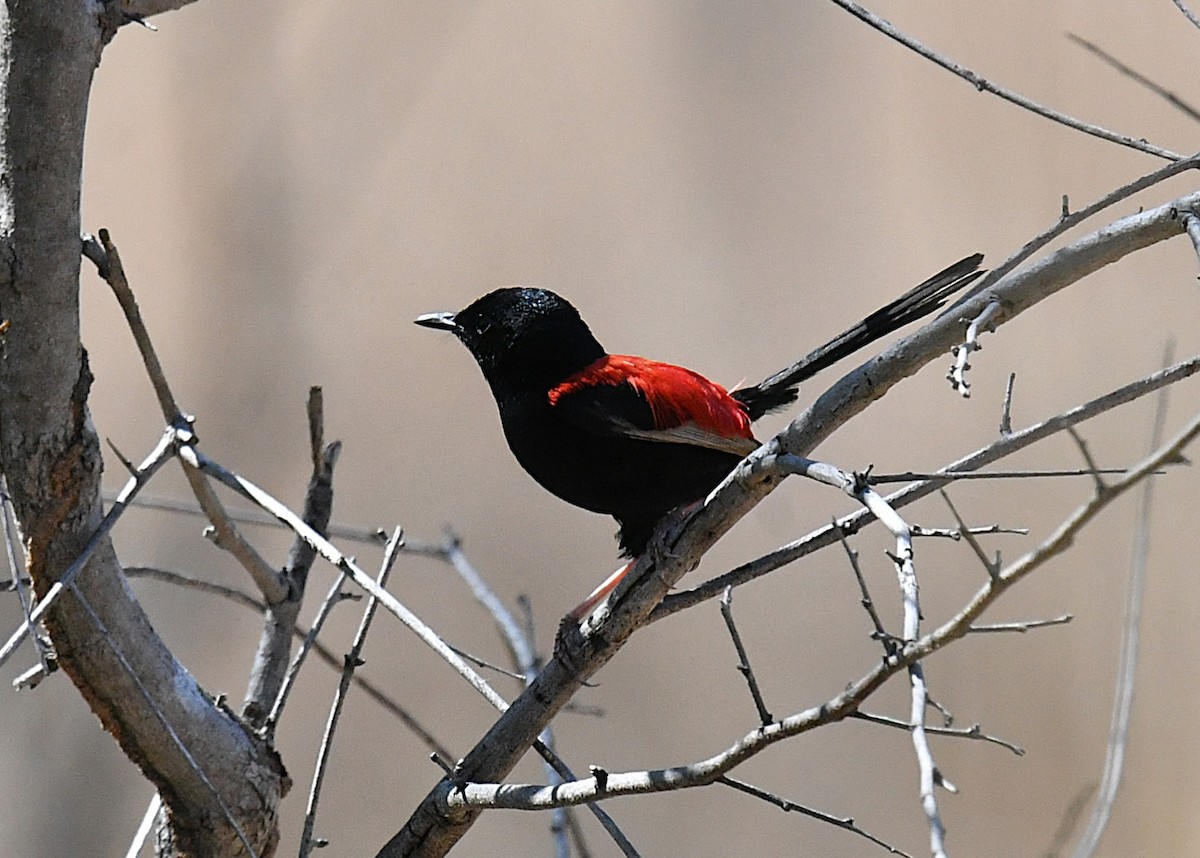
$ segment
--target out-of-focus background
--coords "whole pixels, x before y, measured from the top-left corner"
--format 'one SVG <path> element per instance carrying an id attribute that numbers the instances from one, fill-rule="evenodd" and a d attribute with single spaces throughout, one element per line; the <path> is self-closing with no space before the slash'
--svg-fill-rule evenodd
<path id="1" fill-rule="evenodd" d="M 179 400 L 195 414 L 206 453 L 297 504 L 307 478 L 306 388 L 324 386 L 328 432 L 346 443 L 336 476 L 336 521 L 366 527 L 402 524 L 413 540 L 435 540 L 452 524 L 473 561 L 508 603 L 529 595 L 541 647 L 549 649 L 559 616 L 615 565 L 614 524 L 547 496 L 510 459 L 483 378 L 459 344 L 410 323 L 420 311 L 458 308 L 489 289 L 515 283 L 549 286 L 572 299 L 608 348 L 686 364 L 728 385 L 761 378 L 934 271 L 974 250 L 997 262 L 1058 217 L 1064 193 L 1076 209 L 1162 162 L 1041 120 L 953 78 L 827 3 L 240 3 L 206 0 L 119 33 L 97 70 L 85 171 L 84 228 L 112 230 Z M 936 740 L 938 764 L 962 792 L 940 797 L 954 855 L 1041 855 L 1102 770 L 1135 508 L 1131 499 L 1108 510 L 1072 551 L 1003 600 L 991 621 L 1076 615 L 1070 626 L 968 639 L 926 664 L 932 692 L 958 719 L 1022 745 L 1026 756 L 969 740 Z M 995 438 L 1006 376 L 1017 373 L 1013 420 L 1019 428 L 1154 370 L 1171 335 L 1183 356 L 1196 353 L 1197 256 L 1181 237 L 1100 272 L 1005 327 L 973 362 L 974 397 L 962 401 L 930 365 L 818 450 L 839 465 L 890 471 L 934 468 Z M 1092 40 L 1184 98 L 1200 100 L 1194 70 L 1200 35 L 1170 2 L 890 3 L 874 6 L 897 25 L 990 78 L 1073 115 L 1184 153 L 1197 150 L 1197 124 L 1067 40 L 1068 31 Z M 1180 468 L 1158 483 L 1138 688 L 1121 795 L 1101 855 L 1182 855 L 1200 852 L 1200 750 L 1191 721 L 1199 705 L 1196 476 Z M 711 756 L 754 727 L 756 717 L 714 602 L 644 630 L 579 698 L 605 715 L 565 714 L 555 723 L 561 753 L 576 770 L 664 767 Z M 151 792 L 61 673 L 31 693 L 0 692 L 1 854 L 14 856 L 123 855 Z M 781 716 L 829 699 L 879 658 L 845 558 L 828 551 L 740 590 L 734 603 L 770 709 Z M 905 732 L 848 722 L 773 748 L 736 774 L 784 797 L 846 817 L 915 856 L 928 849 L 911 744 Z M 718 787 L 612 802 L 607 807 L 644 855 L 882 855 L 866 840 Z M 441 775 L 403 725 L 358 694 L 344 716 L 316 830 L 336 857 L 373 854 Z M 208 596 L 135 580 L 153 622 L 209 692 L 240 701 L 259 628 L 254 614 Z M 136 459 L 158 439 L 161 421 L 129 334 L 106 287 L 84 270 L 84 331 L 96 379 L 91 402 L 98 430 Z M 494 719 L 489 707 L 390 618 L 380 615 L 362 668 L 461 755 Z M 1037 543 L 1092 487 L 1076 480 L 960 485 L 951 494 L 972 523 L 1031 527 L 1031 535 L 988 538 L 1011 559 Z M 834 492 L 795 481 L 737 526 L 691 578 L 696 581 L 807 532 L 852 507 Z M 200 537 L 199 519 L 138 510 L 115 533 L 123 562 L 175 570 L 250 590 L 238 567 Z M 391 589 L 457 646 L 503 661 L 491 624 L 443 564 L 403 558 Z M 311 663 L 281 727 L 279 745 L 297 786 L 284 805 L 283 855 L 295 852 L 309 776 L 336 675 Z M 942 621 L 978 585 L 983 572 L 964 545 L 919 544 L 926 623 Z M 454 855 L 550 855 L 547 815 L 487 813 Z M 1104 466 L 1132 463 L 1147 447 L 1153 404 L 1146 400 L 1084 429 Z M 858 540 L 869 583 L 889 627 L 900 627 L 887 539 L 873 533 Z M 1060 437 L 1009 464 L 1073 468 L 1080 456 Z M 1119 206 L 1091 225 L 1172 199 L 1195 187 L 1189 176 Z M 1175 392 L 1168 427 L 1177 428 L 1200 404 L 1193 382 Z M 904 717 L 907 691 L 899 681 L 873 699 L 870 709 Z M 343 651 L 359 611 L 338 607 L 327 640 Z M 951 526 L 948 510 L 931 500 L 909 514 L 922 525 Z M 150 495 L 189 498 L 173 472 L 154 481 Z M 281 561 L 287 536 L 253 528 L 268 556 Z M 615 852 L 586 812 L 581 819 L 595 855 Z M 309 585 L 314 606 L 332 572 L 319 566 Z M 541 766 L 526 760 L 513 779 L 540 782 Z M 378 548 L 349 545 L 368 568 L 378 563 Z M 5 629 L 18 622 L 12 597 L 0 603 Z M 834 376 L 806 384 L 805 402 Z"/>

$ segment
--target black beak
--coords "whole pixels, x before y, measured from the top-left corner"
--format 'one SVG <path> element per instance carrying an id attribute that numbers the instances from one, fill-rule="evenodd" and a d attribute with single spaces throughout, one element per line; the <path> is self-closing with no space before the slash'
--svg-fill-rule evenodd
<path id="1" fill-rule="evenodd" d="M 414 324 L 430 328 L 454 332 L 458 330 L 458 326 L 455 318 L 455 314 L 450 312 L 435 312 L 421 315 L 414 320 Z"/>

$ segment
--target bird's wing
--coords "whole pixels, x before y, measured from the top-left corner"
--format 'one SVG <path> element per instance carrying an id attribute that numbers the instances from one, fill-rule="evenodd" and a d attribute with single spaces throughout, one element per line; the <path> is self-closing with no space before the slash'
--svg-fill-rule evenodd
<path id="1" fill-rule="evenodd" d="M 563 419 L 589 431 L 658 442 L 700 446 L 744 457 L 759 445 L 751 433 L 750 419 L 744 406 L 732 398 L 724 388 L 685 368 L 632 356 L 608 355 L 551 389 L 548 398 L 554 412 Z"/>

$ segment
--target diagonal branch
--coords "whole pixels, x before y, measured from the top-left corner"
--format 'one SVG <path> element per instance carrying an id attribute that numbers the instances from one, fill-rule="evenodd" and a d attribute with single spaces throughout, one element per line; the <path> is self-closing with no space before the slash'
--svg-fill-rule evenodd
<path id="1" fill-rule="evenodd" d="M 1178 160 L 1184 156 L 1150 144 L 1146 140 L 1116 133 L 1095 125 L 1083 122 L 1059 111 L 1044 106 L 1014 91 L 991 82 L 976 73 L 908 36 L 888 22 L 851 0 L 831 0 L 837 5 L 875 29 L 971 84 L 980 92 L 988 92 L 1031 112 L 1075 130 L 1081 131 L 1092 136 L 1168 160 Z"/>
<path id="2" fill-rule="evenodd" d="M 98 241 L 90 236 L 84 236 L 83 241 L 88 257 L 96 262 L 98 271 L 112 290 L 125 316 L 159 403 L 162 415 L 169 425 L 192 429 L 193 418 L 183 413 L 177 403 L 141 315 L 118 252 L 107 230 L 100 229 Z M 213 527 L 213 540 L 216 545 L 228 551 L 246 570 L 270 605 L 287 599 L 289 592 L 288 584 L 241 535 L 230 519 L 215 492 L 202 475 L 181 460 L 185 475 L 198 503 Z"/>

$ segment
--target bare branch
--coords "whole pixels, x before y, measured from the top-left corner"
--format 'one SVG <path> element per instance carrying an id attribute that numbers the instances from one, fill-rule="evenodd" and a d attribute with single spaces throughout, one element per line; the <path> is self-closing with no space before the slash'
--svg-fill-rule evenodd
<path id="1" fill-rule="evenodd" d="M 936 726 L 926 725 L 926 732 L 935 735 L 972 739 L 998 745 L 1011 751 L 1021 757 L 1025 752 L 1022 747 L 1006 740 L 983 733 L 980 723 L 968 728 L 957 728 L 946 726 Z M 910 724 L 906 721 L 876 714 L 857 711 L 848 716 L 849 717 L 880 725 L 892 727 L 906 731 L 910 731 Z"/>
<path id="2" fill-rule="evenodd" d="M 169 497 L 141 494 L 130 504 L 140 508 L 163 511 L 195 517 L 205 517 L 205 513 L 194 503 Z M 356 527 L 331 523 L 328 527 L 327 537 L 377 546 L 382 546 L 386 541 L 388 533 L 380 528 Z M 287 530 L 287 526 L 272 516 L 258 509 L 227 510 L 227 518 L 232 522 Z M 440 557 L 443 550 L 441 545 L 436 543 L 410 543 L 406 541 L 401 553 L 423 556 Z M 104 492 L 106 502 L 115 498 L 115 493 Z"/>
<path id="3" fill-rule="evenodd" d="M 732 610 L 732 587 L 726 589 L 721 601 L 721 614 L 728 630 L 738 656 L 738 663 L 736 667 L 746 681 L 761 722 L 764 726 L 774 720 L 766 706 L 753 671 L 749 663 L 748 656 L 736 626 Z"/>
<path id="4" fill-rule="evenodd" d="M 1124 219 L 1081 239 L 994 285 L 987 295 L 979 295 L 895 344 L 834 384 L 781 433 L 747 457 L 692 515 L 669 515 L 652 540 L 649 548 L 615 592 L 579 626 L 565 626 L 552 660 L 456 767 L 457 780 L 439 782 L 380 852 L 379 857 L 444 855 L 478 818 L 478 810 L 464 805 L 448 811 L 447 794 L 456 793 L 459 782 L 497 782 L 506 776 L 545 725 L 558 713 L 587 679 L 611 659 L 680 579 L 698 564 L 707 550 L 779 483 L 782 475 L 772 464 L 782 453 L 802 456 L 890 390 L 893 385 L 936 358 L 962 337 L 958 317 L 977 315 L 994 296 L 1004 305 L 995 322 L 1000 325 L 1072 282 L 1129 253 L 1183 232 L 1177 212 L 1200 205 L 1200 192 Z M 896 659 L 903 669 L 924 654 L 919 640 Z M 862 688 L 884 682 L 894 661 L 886 661 Z M 834 705 L 824 717 L 844 717 L 847 710 Z"/>
<path id="5" fill-rule="evenodd" d="M 223 817 L 244 847 L 251 858 L 257 858 L 258 854 L 246 833 L 208 774 L 200 764 L 167 715 L 162 709 L 118 643 L 77 585 L 73 581 L 67 585 L 80 606 L 87 614 L 154 716 L 184 759 L 191 770 L 205 786 Z"/>
<path id="6" fill-rule="evenodd" d="M 1198 255 L 1200 255 L 1200 220 L 1195 213 L 1189 212 L 1185 212 L 1181 214 L 1187 235 Z"/>
<path id="7" fill-rule="evenodd" d="M 1087 50 L 1107 64 L 1119 72 L 1163 99 L 1193 120 L 1200 121 L 1200 112 L 1173 92 L 1165 88 L 1141 74 L 1095 44 L 1073 33 L 1067 33 L 1066 37 Z"/>
<path id="8" fill-rule="evenodd" d="M 845 534 L 836 526 L 836 520 L 832 523 L 835 528 L 840 542 L 846 553 L 859 586 L 861 597 L 860 603 L 867 612 L 874 628 L 873 636 L 882 643 L 886 656 L 895 656 L 897 643 L 895 638 L 887 632 L 875 608 L 860 567 L 858 552 L 851 548 Z"/>
<path id="9" fill-rule="evenodd" d="M 1012 431 L 1011 412 L 1016 373 L 1012 372 L 1009 376 L 1007 383 L 1002 409 L 1002 413 L 999 426 L 999 431 L 1002 436 L 1010 435 Z"/>
<path id="10" fill-rule="evenodd" d="M 1178 160 L 1184 156 L 1149 144 L 1146 140 L 1122 135 L 1076 119 L 1053 109 L 1045 107 L 1018 93 L 995 84 L 901 32 L 890 23 L 850 0 L 831 0 L 837 5 L 867 24 L 913 51 L 972 84 L 979 92 L 988 92 L 1045 118 L 1095 137 L 1169 160 Z"/>
<path id="11" fill-rule="evenodd" d="M 956 471 L 918 472 L 910 471 L 893 474 L 870 474 L 865 477 L 867 484 L 874 485 L 935 479 L 946 483 L 973 480 L 985 480 L 1049 478 L 1106 475 L 1122 475 L 1127 473 L 1126 469 L 1089 467 L 1084 469 L 1057 469 L 994 471 L 981 472 L 975 471 Z M 977 528 L 971 532 L 978 532 Z"/>
<path id="12" fill-rule="evenodd" d="M 307 805 L 299 852 L 300 858 L 307 858 L 315 845 L 313 838 L 316 810 L 332 744 L 333 737 L 356 667 L 361 664 L 361 654 L 379 602 L 372 596 L 368 601 L 350 650 L 345 657 L 342 673 L 319 749 Z M 385 587 L 402 541 L 402 531 L 397 527 L 385 548 L 381 569 L 376 581 L 380 589 Z M 314 446 L 319 447 L 321 441 L 315 440 Z"/>
<path id="13" fill-rule="evenodd" d="M 472 817 L 468 813 L 486 807 L 529 809 L 575 804 L 613 796 L 662 791 L 709 783 L 775 742 L 845 718 L 860 709 L 861 703 L 890 677 L 968 633 L 970 625 L 1005 590 L 1061 552 L 1104 507 L 1165 463 L 1176 460 L 1182 449 L 1200 433 L 1200 416 L 1182 432 L 1121 480 L 1114 483 L 1105 495 L 1093 497 L 1054 532 L 1048 540 L 1004 570 L 997 579 L 989 579 L 957 615 L 934 631 L 907 645 L 896 657 L 884 659 L 868 673 L 848 686 L 842 693 L 818 706 L 755 729 L 729 748 L 711 758 L 690 765 L 656 771 L 609 774 L 554 786 L 469 783 L 466 779 L 443 780 L 429 796 L 457 822 L 454 830 L 461 835 L 461 825 Z M 408 836 L 417 834 L 411 827 L 423 818 L 419 812 L 407 828 L 382 849 L 381 855 L 400 854 Z M 810 468 L 810 474 L 837 484 L 836 468 Z M 530 703 L 529 693 L 516 700 L 501 722 Z M 939 783 L 948 786 L 934 767 L 929 769 L 930 788 Z M 455 770 L 461 779 L 466 761 Z M 557 657 L 542 676 L 557 666 Z M 537 690 L 542 677 L 531 686 Z M 791 460 L 791 467 L 802 464 Z"/>
<path id="14" fill-rule="evenodd" d="M 527 637 L 520 625 L 504 603 L 470 562 L 462 550 L 459 538 L 452 531 L 447 531 L 442 555 L 468 587 L 476 600 L 492 619 L 502 640 L 509 652 L 517 671 L 526 676 L 534 670 L 536 659 L 531 638 Z"/>
<path id="15" fill-rule="evenodd" d="M 382 589 L 356 563 L 310 527 L 298 516 L 255 484 L 227 470 L 210 460 L 193 447 L 185 445 L 177 452 L 195 468 L 212 477 L 258 505 L 285 524 L 310 545 L 321 556 L 372 596 L 449 664 L 496 708 L 503 712 L 507 710 L 509 704 L 428 626 L 387 591 Z"/>
<path id="16" fill-rule="evenodd" d="M 1096 492 L 1101 493 L 1107 489 L 1107 485 L 1102 478 L 1100 470 L 1092 455 L 1084 438 L 1073 426 L 1066 431 L 1075 443 L 1088 468 L 1088 472 L 1093 478 Z"/>
<path id="17" fill-rule="evenodd" d="M 991 301 L 984 308 L 969 324 L 964 341 L 952 350 L 956 359 L 947 376 L 953 389 L 961 393 L 964 398 L 970 398 L 970 385 L 965 374 L 970 369 L 969 358 L 972 351 L 979 351 L 982 347 L 979 343 L 979 332 L 988 329 L 989 322 L 999 313 L 1001 308 L 998 301 Z"/>
<path id="18" fill-rule="evenodd" d="M 125 858 L 138 858 L 146 839 L 152 830 L 154 821 L 162 807 L 161 796 L 156 791 L 149 803 L 132 841 L 126 852 Z"/>
<path id="19" fill-rule="evenodd" d="M 1142 484 L 1132 544 L 1129 578 L 1127 582 L 1121 653 L 1119 657 L 1113 705 L 1104 766 L 1097 797 L 1088 823 L 1073 852 L 1074 858 L 1089 858 L 1097 849 L 1114 807 L 1122 776 L 1136 682 L 1142 611 L 1155 480 L 1148 479 Z M 1161 445 L 1165 429 L 1169 387 L 1158 394 L 1149 445 L 1151 454 Z M 1163 358 L 1167 364 L 1173 359 L 1174 343 L 1168 341 Z"/>
<path id="20" fill-rule="evenodd" d="M 908 854 L 858 827 L 852 817 L 836 817 L 818 810 L 787 800 L 747 783 L 724 776 L 717 779 L 717 782 L 767 802 L 786 812 L 797 812 L 858 835 L 885 849 L 892 854 L 903 856 L 903 858 L 912 858 Z"/>
<path id="21" fill-rule="evenodd" d="M 929 700 L 923 666 L 919 660 L 908 664 L 911 703 L 910 724 L 912 740 L 918 763 L 921 802 L 930 830 L 930 846 L 934 858 L 945 858 L 944 838 L 945 832 L 934 788 L 940 784 L 952 792 L 956 791 L 952 784 L 942 778 L 935 764 L 925 729 L 925 714 Z M 919 589 L 915 568 L 911 533 L 907 524 L 884 499 L 871 489 L 865 488 L 859 492 L 860 498 L 881 523 L 895 536 L 897 543 L 896 553 L 893 557 L 901 592 L 904 615 L 903 626 L 903 641 L 907 645 L 919 638 L 921 614 L 919 600 Z"/>
<path id="22" fill-rule="evenodd" d="M 1003 527 L 997 524 L 964 528 L 934 528 L 917 525 L 911 525 L 913 537 L 936 537 L 947 538 L 957 541 L 961 540 L 967 532 L 973 535 L 1006 534 L 1011 535 L 1028 535 L 1029 528 L 1011 528 Z"/>
<path id="23" fill-rule="evenodd" d="M 910 336 L 902 339 L 842 378 L 815 400 L 777 438 L 780 447 L 787 452 L 803 455 L 890 390 L 892 386 L 961 340 L 961 318 L 977 317 L 991 301 L 999 300 L 1002 308 L 990 323 L 998 327 L 1065 287 L 1136 250 L 1180 234 L 1183 230 L 1179 212 L 1200 208 L 1200 191 L 1165 204 L 1124 218 L 1059 249 L 1019 271 L 1014 271 L 982 293 L 975 295 Z M 755 461 L 757 454 L 752 454 L 744 468 Z"/>
<path id="24" fill-rule="evenodd" d="M 986 553 L 967 525 L 944 489 L 940 489 L 939 492 L 958 524 L 960 532 L 984 567 L 990 577 L 998 576 L 1002 565 L 999 553 L 998 552 L 994 560 L 988 558 Z"/>
<path id="25" fill-rule="evenodd" d="M 983 633 L 1010 632 L 1025 633 L 1030 630 L 1052 626 L 1067 624 L 1074 620 L 1074 616 L 1068 613 L 1055 618 L 1040 620 L 986 624 L 973 624 L 968 631 L 972 633 Z"/>

